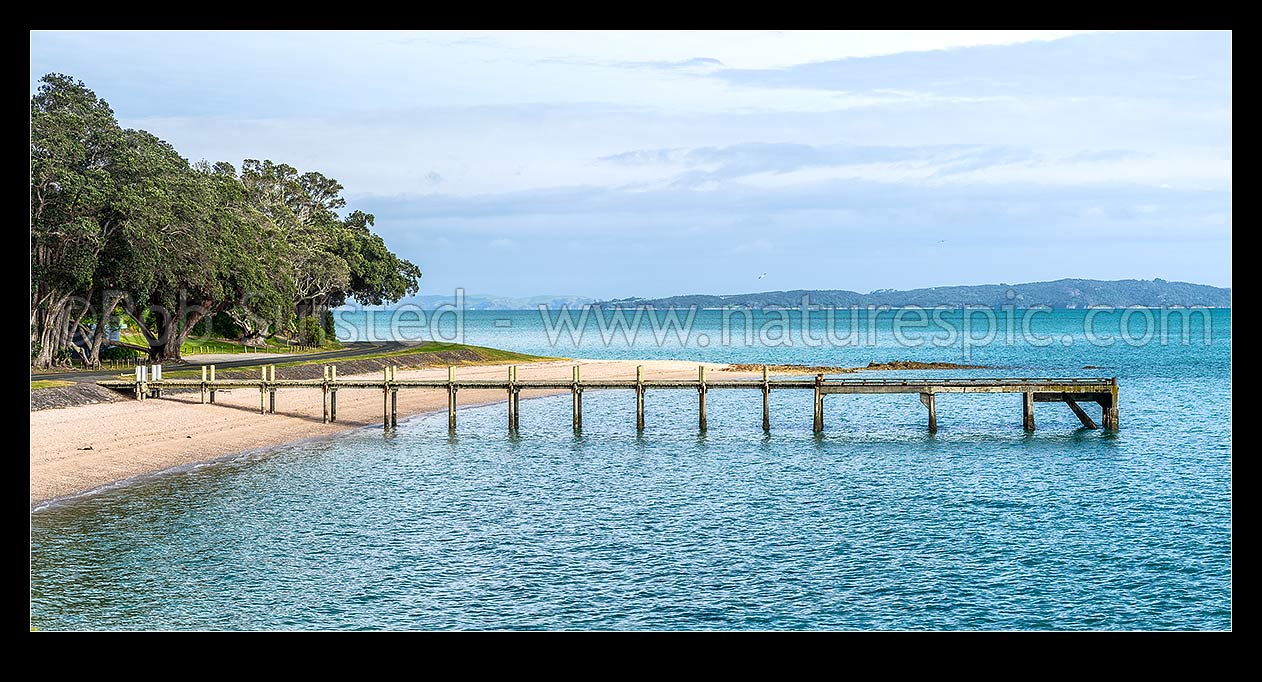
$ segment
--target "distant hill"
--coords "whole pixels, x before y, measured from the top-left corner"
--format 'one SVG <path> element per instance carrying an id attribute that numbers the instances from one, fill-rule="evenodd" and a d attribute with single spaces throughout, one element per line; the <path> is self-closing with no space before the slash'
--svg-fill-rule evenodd
<path id="1" fill-rule="evenodd" d="M 586 297 L 561 295 L 542 295 L 527 297 L 509 297 L 486 295 L 473 295 L 465 294 L 464 299 L 465 310 L 536 310 L 540 304 L 553 308 L 560 308 L 564 306 L 576 307 L 595 302 L 595 299 Z M 427 310 L 432 310 L 441 305 L 454 305 L 454 295 L 427 295 L 410 297 L 407 301 Z"/>
<path id="2" fill-rule="evenodd" d="M 629 298 L 601 301 L 597 304 L 606 308 L 650 305 L 657 308 L 681 307 L 719 308 L 730 305 L 758 308 L 769 306 L 800 307 L 803 296 L 809 294 L 811 304 L 836 307 L 865 306 L 990 306 L 1014 305 L 1018 307 L 1049 306 L 1055 308 L 1073 309 L 1094 306 L 1143 306 L 1147 307 L 1178 306 L 1231 307 L 1231 289 L 1159 279 L 1110 281 L 1079 279 L 1064 279 L 1048 282 L 939 287 L 905 290 L 883 289 L 865 293 L 843 290 L 796 290 L 727 295 L 684 295 L 661 298 Z"/>

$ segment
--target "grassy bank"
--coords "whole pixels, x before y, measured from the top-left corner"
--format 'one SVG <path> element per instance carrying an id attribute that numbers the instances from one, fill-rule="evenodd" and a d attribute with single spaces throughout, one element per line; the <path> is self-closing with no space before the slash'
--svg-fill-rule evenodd
<path id="1" fill-rule="evenodd" d="M 270 337 L 264 340 L 263 345 L 246 345 L 234 340 L 221 338 L 186 341 L 181 345 L 181 355 L 255 353 L 311 352 L 342 349 L 343 345 L 336 340 L 330 341 L 318 347 L 295 345 L 277 337 Z M 124 331 L 120 334 L 120 341 L 139 346 L 147 346 L 147 342 L 140 333 Z"/>
<path id="2" fill-rule="evenodd" d="M 373 371 L 391 365 L 408 368 L 455 365 L 478 365 L 537 362 L 562 359 L 517 353 L 500 349 L 450 343 L 426 342 L 413 347 L 386 352 L 370 353 L 332 360 L 291 360 L 283 362 L 260 361 L 259 365 L 270 364 L 277 366 L 278 375 L 287 378 L 314 378 L 322 373 L 321 366 L 325 364 L 337 365 L 340 376 Z M 258 370 L 254 368 L 224 368 L 217 371 L 217 376 L 225 378 L 256 378 Z M 164 377 L 182 379 L 201 377 L 200 367 L 195 368 L 164 371 Z"/>
<path id="3" fill-rule="evenodd" d="M 73 385 L 76 382 L 57 380 L 31 380 L 31 389 L 32 391 Z"/>

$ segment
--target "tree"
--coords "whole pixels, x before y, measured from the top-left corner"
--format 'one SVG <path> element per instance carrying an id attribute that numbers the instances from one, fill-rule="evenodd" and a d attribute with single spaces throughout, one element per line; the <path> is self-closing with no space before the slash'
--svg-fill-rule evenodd
<path id="1" fill-rule="evenodd" d="M 122 223 L 115 175 L 123 146 L 123 133 L 109 105 L 79 81 L 59 73 L 44 76 L 31 104 L 31 281 L 30 318 L 34 365 L 45 367 L 51 365 L 58 351 L 68 348 L 76 329 L 90 310 L 96 269 L 102 252 Z"/>
<path id="2" fill-rule="evenodd" d="M 172 146 L 143 130 L 122 130 L 107 103 L 71 77 L 49 73 L 32 99 L 31 177 L 31 336 L 33 364 L 47 366 L 68 353 L 77 353 L 89 365 L 97 364 L 112 315 L 120 308 L 136 323 L 154 361 L 179 360 L 181 345 L 200 321 L 222 311 L 243 328 L 246 341 L 260 341 L 270 333 L 298 331 L 293 319 L 322 318 L 322 313 L 352 297 L 369 304 L 392 302 L 417 290 L 420 269 L 390 252 L 380 237 L 370 232 L 375 218 L 358 210 L 343 218 L 337 212 L 346 206 L 340 182 L 316 172 L 299 173 L 292 165 L 246 159 L 239 174 L 230 163 L 188 163 Z"/>

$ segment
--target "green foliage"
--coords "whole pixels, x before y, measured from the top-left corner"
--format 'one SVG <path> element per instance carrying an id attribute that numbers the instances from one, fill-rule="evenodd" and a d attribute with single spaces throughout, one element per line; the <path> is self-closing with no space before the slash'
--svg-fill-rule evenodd
<path id="1" fill-rule="evenodd" d="M 267 160 L 245 159 L 240 171 L 227 162 L 189 164 L 171 145 L 142 130 L 122 130 L 108 104 L 74 78 L 49 73 L 32 99 L 31 292 L 33 363 L 48 364 L 67 349 L 75 326 L 96 318 L 89 305 L 120 306 L 137 323 L 135 331 L 154 359 L 178 358 L 182 341 L 207 325 L 202 320 L 221 312 L 241 338 L 258 341 L 272 334 L 294 331 L 297 320 L 311 318 L 322 339 L 334 331 L 324 313 L 351 298 L 370 304 L 390 303 L 417 291 L 420 269 L 390 252 L 380 237 L 371 232 L 374 216 L 356 210 L 341 218 L 343 187 L 333 178 Z"/>
<path id="2" fill-rule="evenodd" d="M 332 310 L 325 310 L 322 319 L 322 325 L 325 331 L 327 338 L 336 339 L 336 334 L 335 319 Z"/>
<path id="3" fill-rule="evenodd" d="M 121 360 L 133 358 L 136 351 L 134 349 L 118 346 L 108 346 L 99 353 L 102 360 Z"/>
<path id="4" fill-rule="evenodd" d="M 301 343 L 311 346 L 319 346 L 323 345 L 325 337 L 325 332 L 322 324 L 320 318 L 309 316 L 301 319 L 299 326 L 299 339 Z"/>

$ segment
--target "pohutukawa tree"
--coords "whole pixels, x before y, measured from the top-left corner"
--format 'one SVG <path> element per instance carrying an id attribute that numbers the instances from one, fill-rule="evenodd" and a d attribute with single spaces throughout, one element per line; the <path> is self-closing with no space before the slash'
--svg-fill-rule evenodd
<path id="1" fill-rule="evenodd" d="M 269 161 L 245 160 L 239 174 L 229 162 L 188 164 L 171 146 L 145 131 L 121 129 L 108 104 L 72 77 L 50 73 L 32 98 L 31 183 L 31 336 L 33 364 L 45 367 L 73 355 L 97 366 L 112 315 L 126 316 L 144 338 L 151 361 L 179 360 L 180 347 L 200 321 L 222 312 L 241 328 L 245 342 L 260 343 L 268 334 L 296 332 L 298 321 L 354 299 L 371 304 L 391 303 L 418 290 L 420 268 L 388 251 L 379 235 L 372 234 L 373 216 L 356 210 L 342 218 L 342 186 L 331 178 Z"/>

